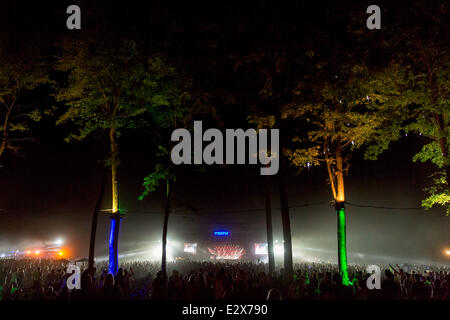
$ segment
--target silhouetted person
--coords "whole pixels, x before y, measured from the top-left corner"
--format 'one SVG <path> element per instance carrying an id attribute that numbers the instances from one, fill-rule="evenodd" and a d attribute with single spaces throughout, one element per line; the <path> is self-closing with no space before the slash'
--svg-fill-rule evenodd
<path id="1" fill-rule="evenodd" d="M 163 300 L 165 299 L 166 289 L 166 278 L 162 271 L 158 271 L 156 278 L 153 280 L 152 285 L 152 294 L 151 296 L 152 300 Z"/>
<path id="2" fill-rule="evenodd" d="M 419 274 L 415 274 L 415 281 L 412 286 L 411 298 L 415 300 L 425 300 L 429 297 L 427 297 L 428 290 L 424 283 L 421 279 L 421 275 Z"/>
<path id="3" fill-rule="evenodd" d="M 179 300 L 183 299 L 184 295 L 183 281 L 181 279 L 177 270 L 173 270 L 168 282 L 167 289 L 167 296 L 169 300 Z"/>
<path id="4" fill-rule="evenodd" d="M 386 279 L 382 281 L 381 286 L 382 294 L 382 298 L 386 300 L 397 300 L 401 298 L 401 291 L 400 284 L 396 281 L 394 279 L 394 274 L 389 270 L 385 270 Z"/>
<path id="5" fill-rule="evenodd" d="M 110 273 L 108 273 L 105 278 L 103 285 L 100 290 L 100 298 L 106 300 L 113 300 L 121 298 L 123 296 L 120 288 L 114 281 L 114 276 Z"/>

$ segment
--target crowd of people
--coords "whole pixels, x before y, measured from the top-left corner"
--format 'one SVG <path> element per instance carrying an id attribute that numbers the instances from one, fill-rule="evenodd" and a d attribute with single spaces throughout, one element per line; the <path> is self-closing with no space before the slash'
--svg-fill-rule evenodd
<path id="1" fill-rule="evenodd" d="M 67 280 L 70 275 L 67 271 L 69 262 L 46 259 L 0 259 L 0 300 L 189 300 L 331 300 L 338 299 L 375 300 L 379 299 L 396 300 L 450 300 L 450 267 L 413 266 L 406 268 L 399 266 L 382 266 L 381 289 L 370 289 L 367 285 L 368 274 L 364 265 L 349 265 L 350 286 L 343 285 L 336 265 L 327 263 L 299 263 L 294 265 L 294 273 L 291 279 L 285 279 L 283 269 L 279 267 L 269 275 L 267 264 L 246 262 L 214 262 L 184 261 L 168 262 L 166 274 L 162 272 L 160 263 L 145 261 L 122 262 L 116 275 L 107 272 L 107 263 L 97 263 L 95 268 L 87 268 L 86 263 L 79 263 L 81 271 L 81 289 L 68 289 Z"/>

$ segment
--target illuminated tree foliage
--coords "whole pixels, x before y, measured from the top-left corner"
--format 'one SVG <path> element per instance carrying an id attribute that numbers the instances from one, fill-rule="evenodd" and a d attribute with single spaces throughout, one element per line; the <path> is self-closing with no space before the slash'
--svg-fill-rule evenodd
<path id="1" fill-rule="evenodd" d="M 291 119 L 298 120 L 301 124 L 297 133 L 291 140 L 299 146 L 285 149 L 286 155 L 294 165 L 301 167 L 317 166 L 322 165 L 326 168 L 336 209 L 338 226 L 338 249 L 339 265 L 343 284 L 347 285 L 350 283 L 347 271 L 345 219 L 345 195 L 344 178 L 349 168 L 349 162 L 352 152 L 367 143 L 380 123 L 380 119 L 374 111 L 376 107 L 377 97 L 367 95 L 369 91 L 368 81 L 369 75 L 368 68 L 362 65 L 350 64 L 343 64 L 338 68 L 327 66 L 326 62 L 311 63 L 317 67 L 313 78 L 298 83 L 292 94 L 292 100 L 284 105 L 282 115 L 283 119 Z"/>
<path id="2" fill-rule="evenodd" d="M 165 185 L 164 218 L 162 233 L 162 246 L 161 269 L 164 274 L 166 274 L 167 238 L 169 217 L 171 208 L 171 204 L 173 196 L 173 187 L 176 180 L 176 176 L 177 172 L 172 164 L 169 151 L 171 142 L 170 136 L 172 130 L 181 127 L 186 127 L 195 114 L 196 107 L 189 104 L 191 96 L 186 90 L 182 92 L 178 101 L 172 105 L 170 109 L 160 110 L 157 125 L 157 129 L 159 129 L 159 133 L 155 134 L 158 152 L 154 155 L 157 157 L 157 163 L 154 168 L 144 179 L 142 185 L 144 189 L 138 199 L 143 200 L 158 189 L 162 184 Z M 189 90 L 191 80 L 187 77 L 183 75 L 183 85 L 179 86 L 180 89 Z"/>
<path id="3" fill-rule="evenodd" d="M 22 52 L 18 52 L 10 49 L 6 50 L 0 43 L 0 158 L 6 151 L 20 155 L 21 143 L 33 140 L 31 132 L 31 124 L 40 121 L 43 115 L 51 113 L 51 109 L 47 106 L 42 104 L 29 97 L 33 92 L 43 86 L 51 83 L 45 67 L 45 61 L 40 57 L 38 52 L 34 52 L 34 56 L 30 57 Z"/>
<path id="4" fill-rule="evenodd" d="M 410 27 L 396 26 L 391 30 L 392 36 L 387 40 L 387 44 L 394 52 L 387 67 L 373 75 L 372 87 L 383 101 L 379 112 L 387 121 L 377 130 L 373 145 L 368 148 L 366 157 L 372 159 L 388 148 L 391 142 L 399 139 L 404 135 L 413 135 L 423 148 L 413 157 L 413 161 L 428 162 L 434 164 L 435 172 L 430 176 L 431 184 L 424 189 L 429 195 L 421 204 L 427 209 L 437 205 L 445 206 L 448 215 L 450 212 L 450 193 L 449 189 L 450 171 L 450 158 L 449 154 L 450 136 L 449 120 L 450 116 L 450 60 L 448 53 L 450 48 L 447 39 L 450 28 L 449 6 L 443 3 L 430 5 L 417 3 L 411 8 L 411 17 L 416 17 L 417 13 L 429 24 L 417 23 Z"/>
<path id="5" fill-rule="evenodd" d="M 447 214 L 450 214 L 450 195 L 448 186 L 449 168 L 449 141 L 450 137 L 449 120 L 449 109 L 448 88 L 450 84 L 448 79 L 449 65 L 445 66 L 446 72 L 441 69 L 442 74 L 447 73 L 443 78 L 437 77 L 436 86 L 442 88 L 437 90 L 438 99 L 433 97 L 426 73 L 417 73 L 411 67 L 393 63 L 385 72 L 384 79 L 382 86 L 378 91 L 385 102 L 379 112 L 385 115 L 385 124 L 377 130 L 373 144 L 367 150 L 366 157 L 373 160 L 382 152 L 389 147 L 391 142 L 399 139 L 404 135 L 413 135 L 422 145 L 422 149 L 413 157 L 413 161 L 428 162 L 434 164 L 436 170 L 430 177 L 433 183 L 424 189 L 429 195 L 421 204 L 428 210 L 435 205 L 447 206 Z"/>
<path id="6" fill-rule="evenodd" d="M 163 54 L 155 54 L 149 57 L 141 53 L 136 42 L 125 40 L 112 43 L 100 40 L 102 37 L 87 37 L 83 39 L 64 40 L 59 43 L 61 54 L 58 58 L 57 70 L 68 74 L 68 85 L 59 89 L 56 95 L 56 99 L 65 103 L 69 109 L 58 119 L 57 124 L 69 122 L 77 127 L 66 140 L 82 140 L 94 133 L 107 133 L 107 138 L 110 144 L 110 155 L 106 163 L 111 167 L 112 185 L 112 212 L 110 246 L 110 271 L 115 274 L 117 270 L 117 245 L 121 214 L 119 207 L 119 185 L 118 181 L 119 153 L 119 136 L 128 129 L 136 129 L 154 123 L 165 122 L 170 113 L 160 111 L 167 110 L 173 105 L 179 103 L 181 96 L 177 86 L 178 76 L 174 69 L 166 64 Z"/>
<path id="7" fill-rule="evenodd" d="M 275 127 L 281 130 L 280 145 L 282 149 L 280 156 L 299 168 L 323 165 L 327 170 L 337 216 L 338 254 L 342 280 L 345 285 L 351 284 L 347 274 L 344 176 L 348 169 L 351 153 L 368 142 L 380 123 L 380 117 L 376 112 L 379 98 L 371 94 L 369 65 L 367 61 L 378 45 L 375 36 L 363 36 L 361 24 L 356 21 L 363 18 L 359 14 L 348 13 L 354 9 L 343 6 L 340 10 L 331 12 L 326 9 L 322 12 L 324 16 L 332 15 L 336 26 L 332 31 L 326 26 L 316 29 L 313 35 L 299 35 L 303 40 L 297 43 L 286 42 L 283 35 L 296 32 L 286 27 L 282 31 L 276 25 L 272 42 L 258 55 L 249 56 L 251 63 L 260 65 L 261 73 L 265 80 L 260 91 L 260 100 L 249 120 L 261 127 Z"/>
<path id="8" fill-rule="evenodd" d="M 144 190 L 139 199 L 142 200 L 152 192 L 156 191 L 162 182 L 165 182 L 165 199 L 164 218 L 162 234 L 162 245 L 161 268 L 162 272 L 166 275 L 167 238 L 169 217 L 171 205 L 172 195 L 172 186 L 176 179 L 176 177 L 173 172 L 170 171 L 169 167 L 162 164 L 158 163 L 150 174 L 144 178 L 143 186 Z"/>

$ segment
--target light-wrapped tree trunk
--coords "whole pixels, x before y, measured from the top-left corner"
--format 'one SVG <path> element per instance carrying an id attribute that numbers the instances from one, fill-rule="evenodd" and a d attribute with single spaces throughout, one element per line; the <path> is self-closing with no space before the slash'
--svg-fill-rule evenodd
<path id="1" fill-rule="evenodd" d="M 118 174 L 118 145 L 116 139 L 116 129 L 111 127 L 110 132 L 111 154 L 111 164 L 112 186 L 112 209 L 110 218 L 111 218 L 110 232 L 109 245 L 109 272 L 116 275 L 118 271 L 118 241 L 121 219 L 119 208 Z"/>

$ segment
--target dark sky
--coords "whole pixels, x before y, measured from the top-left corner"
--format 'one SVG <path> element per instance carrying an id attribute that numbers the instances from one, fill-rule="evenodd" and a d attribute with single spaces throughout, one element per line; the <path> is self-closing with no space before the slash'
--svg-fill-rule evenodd
<path id="1" fill-rule="evenodd" d="M 25 158 L 8 156 L 1 159 L 0 176 L 0 251 L 25 247 L 60 237 L 64 238 L 73 256 L 86 256 L 88 250 L 91 216 L 99 191 L 103 168 L 97 162 L 105 157 L 103 145 L 95 138 L 82 143 L 68 144 L 63 141 L 66 131 L 55 128 L 52 122 L 44 122 L 36 129 L 39 143 L 24 146 Z M 188 170 L 176 179 L 174 211 L 169 223 L 169 238 L 183 240 L 197 236 L 205 239 L 213 226 L 227 226 L 232 230 L 247 229 L 256 242 L 265 242 L 264 192 L 262 179 L 255 170 L 234 167 L 229 170 L 215 169 L 204 172 Z M 364 253 L 367 260 L 393 256 L 400 260 L 420 260 L 443 261 L 442 250 L 450 245 L 449 227 L 450 221 L 442 208 L 430 210 L 393 210 L 357 207 L 349 204 L 347 234 L 351 263 L 353 254 Z M 361 154 L 354 154 L 346 184 L 347 202 L 368 206 L 405 207 L 418 207 L 425 194 L 422 190 L 430 181 L 426 178 L 432 171 L 427 165 L 411 162 L 412 155 L 419 150 L 414 138 L 405 137 L 377 161 L 362 161 Z M 138 201 L 143 177 L 153 168 L 153 152 L 145 142 L 148 137 L 143 135 L 137 139 L 125 137 L 121 139 L 120 204 L 128 212 L 123 222 L 119 245 L 121 252 L 145 248 L 147 242 L 160 239 L 162 220 L 162 195 L 160 191 L 144 201 Z M 294 252 L 321 252 L 328 257 L 334 258 L 336 249 L 336 217 L 332 206 L 326 202 L 332 199 L 324 168 L 311 168 L 298 175 L 290 169 L 287 188 L 290 206 Z M 234 21 L 225 19 L 240 9 L 231 5 L 224 5 L 229 10 L 223 17 L 218 13 L 221 9 L 212 9 L 218 16 L 204 17 L 208 10 L 183 13 L 184 7 L 173 2 L 164 3 L 156 1 L 141 9 L 130 4 L 112 4 L 114 10 L 99 5 L 84 15 L 87 27 L 99 21 L 115 30 L 119 25 L 143 37 L 162 38 L 166 31 L 163 27 L 149 29 L 152 22 L 147 16 L 154 16 L 153 6 L 165 8 L 163 12 L 188 29 L 199 16 L 209 20 L 221 17 L 217 22 L 229 26 Z M 2 23 L 20 42 L 41 32 L 43 38 L 53 39 L 65 26 L 64 6 L 56 7 L 47 3 L 30 2 L 27 9 L 9 1 L 9 20 Z M 276 239 L 283 239 L 277 192 L 277 176 L 272 181 L 274 230 Z M 98 227 L 97 254 L 105 254 L 109 227 L 107 216 L 102 214 Z M 110 196 L 107 188 L 103 208 L 108 208 Z M 320 12 L 312 10 L 308 18 L 320 17 Z M 301 247 L 323 251 L 302 251 Z M 258 21 L 256 12 L 249 21 Z M 38 19 L 36 12 L 42 12 L 42 20 Z M 251 5 L 242 9 L 251 12 Z M 304 10 L 299 17 L 308 15 Z M 163 14 L 159 19 L 170 18 Z M 138 12 L 142 20 L 136 20 Z"/>

